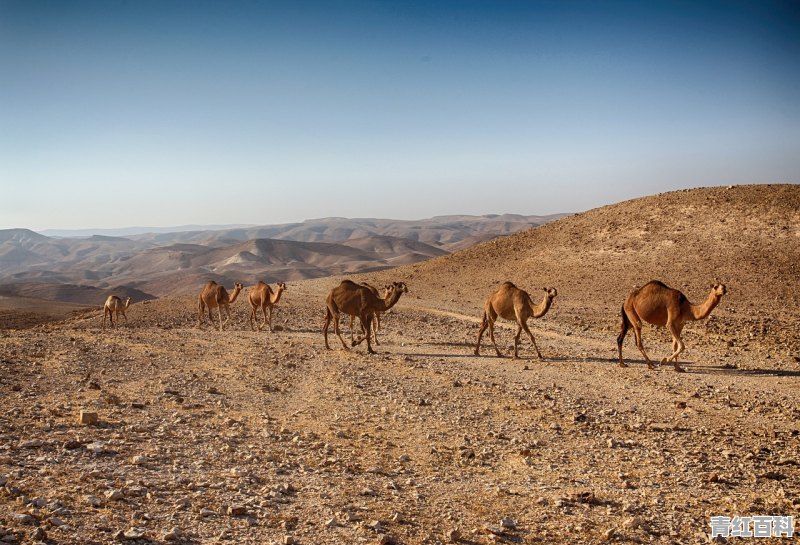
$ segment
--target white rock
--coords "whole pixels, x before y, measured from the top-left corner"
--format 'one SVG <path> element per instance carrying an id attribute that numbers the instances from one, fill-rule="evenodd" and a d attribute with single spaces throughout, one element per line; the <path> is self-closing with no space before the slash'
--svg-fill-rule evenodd
<path id="1" fill-rule="evenodd" d="M 514 520 L 509 517 L 506 517 L 502 519 L 500 523 L 503 528 L 510 529 L 515 529 L 517 528 L 517 524 Z"/>
<path id="2" fill-rule="evenodd" d="M 106 499 L 112 501 L 118 501 L 123 499 L 124 495 L 122 491 L 117 489 L 111 489 L 107 491 L 106 490 L 105 495 Z"/>

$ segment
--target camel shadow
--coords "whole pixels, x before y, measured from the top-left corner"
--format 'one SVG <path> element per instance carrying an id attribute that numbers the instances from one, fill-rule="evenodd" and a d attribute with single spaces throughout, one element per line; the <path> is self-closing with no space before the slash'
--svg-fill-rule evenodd
<path id="1" fill-rule="evenodd" d="M 777 377 L 800 377 L 800 371 L 794 370 L 773 369 L 765 368 L 741 369 L 725 364 L 722 365 L 698 364 L 685 369 L 690 373 L 708 375 L 716 375 L 739 376 L 743 377 L 750 376 L 756 377 L 760 376 Z"/>

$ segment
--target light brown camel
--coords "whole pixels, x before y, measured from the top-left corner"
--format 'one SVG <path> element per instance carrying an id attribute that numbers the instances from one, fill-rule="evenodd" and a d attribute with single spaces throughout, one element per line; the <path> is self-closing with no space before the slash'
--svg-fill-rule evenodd
<path id="1" fill-rule="evenodd" d="M 672 354 L 662 360 L 660 364 L 665 364 L 672 359 L 676 372 L 685 372 L 678 364 L 678 356 L 684 349 L 684 344 L 681 338 L 681 332 L 686 322 L 705 319 L 717 305 L 726 291 L 725 285 L 718 283 L 712 284 L 710 293 L 702 304 L 697 305 L 691 304 L 683 293 L 675 289 L 670 288 L 660 281 L 650 281 L 646 285 L 631 292 L 627 297 L 622 307 L 621 314 L 622 321 L 621 330 L 617 338 L 620 367 L 627 367 L 622 358 L 622 344 L 629 328 L 633 327 L 636 344 L 643 355 L 649 368 L 655 368 L 644 349 L 641 335 L 642 321 L 658 326 L 666 326 L 672 336 Z"/>
<path id="2" fill-rule="evenodd" d="M 199 326 L 203 324 L 204 313 L 207 307 L 209 320 L 213 326 L 212 308 L 216 307 L 218 311 L 219 323 L 219 328 L 222 332 L 224 323 L 227 323 L 231 318 L 229 305 L 235 301 L 243 288 L 241 283 L 236 282 L 231 296 L 225 288 L 214 281 L 209 281 L 205 286 L 198 298 L 199 314 Z M 224 309 L 227 318 L 223 323 L 222 316 L 222 310 Z"/>
<path id="3" fill-rule="evenodd" d="M 372 334 L 376 345 L 379 345 L 377 334 L 381 326 L 381 312 L 375 312 L 374 320 L 373 321 Z M 377 297 L 381 299 L 385 299 L 390 288 L 390 286 L 385 286 L 383 289 L 383 294 L 381 294 L 377 288 L 365 282 L 360 284 L 367 288 Z M 350 316 L 351 342 L 355 342 L 354 331 L 354 326 L 355 316 Z M 362 333 L 364 333 L 363 324 L 361 324 L 362 328 Z"/>
<path id="4" fill-rule="evenodd" d="M 286 289 L 286 284 L 282 282 L 277 282 L 275 292 L 266 282 L 260 281 L 254 287 L 250 289 L 248 296 L 248 300 L 251 307 L 250 321 L 251 329 L 255 330 L 254 320 L 257 320 L 257 310 L 261 308 L 263 315 L 264 322 L 258 326 L 259 332 L 265 324 L 269 326 L 269 332 L 273 331 L 271 320 L 272 320 L 273 307 L 279 302 L 282 294 Z M 269 316 L 267 316 L 267 309 L 269 309 Z"/>
<path id="5" fill-rule="evenodd" d="M 341 334 L 339 326 L 339 318 L 342 313 L 359 318 L 365 333 L 370 332 L 375 312 L 385 312 L 395 305 L 403 293 L 409 292 L 404 282 L 394 282 L 389 288 L 384 299 L 379 298 L 366 287 L 349 280 L 344 280 L 340 285 L 332 289 L 326 299 L 326 314 L 323 329 L 326 349 L 330 349 L 328 342 L 328 329 L 332 319 L 335 331 L 346 350 L 348 348 Z M 352 346 L 359 345 L 366 337 L 368 353 L 374 354 L 370 340 L 370 335 L 367 333 L 363 338 L 352 342 Z"/>
<path id="6" fill-rule="evenodd" d="M 103 323 L 102 327 L 105 328 L 106 316 L 108 315 L 111 327 L 115 328 L 114 319 L 115 314 L 118 322 L 120 313 L 125 319 L 126 324 L 127 322 L 127 318 L 125 311 L 129 306 L 131 302 L 131 298 L 127 297 L 125 302 L 123 305 L 121 298 L 115 295 L 110 295 L 105 302 L 104 307 Z"/>
<path id="7" fill-rule="evenodd" d="M 494 323 L 498 316 L 511 321 L 516 321 L 518 327 L 514 340 L 514 359 L 518 358 L 518 349 L 521 333 L 524 329 L 529 336 L 540 360 L 544 359 L 537 346 L 534 338 L 527 324 L 529 318 L 540 318 L 548 312 L 557 293 L 556 288 L 543 288 L 545 295 L 540 305 L 535 305 L 529 294 L 525 291 L 516 287 L 513 283 L 507 281 L 502 284 L 497 291 L 490 295 L 485 302 L 481 325 L 475 350 L 475 355 L 480 355 L 479 351 L 482 336 L 487 327 L 498 357 L 502 357 L 494 338 Z"/>

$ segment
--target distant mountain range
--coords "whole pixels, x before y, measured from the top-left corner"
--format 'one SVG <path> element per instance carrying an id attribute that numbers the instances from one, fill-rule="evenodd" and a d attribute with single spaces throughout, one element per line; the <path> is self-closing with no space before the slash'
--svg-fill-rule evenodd
<path id="1" fill-rule="evenodd" d="M 87 304 L 100 304 L 109 291 L 139 300 L 166 295 L 195 292 L 210 279 L 229 285 L 236 281 L 249 285 L 259 281 L 294 281 L 333 275 L 373 271 L 422 261 L 468 247 L 487 240 L 535 227 L 566 215 L 559 214 L 548 216 L 497 215 L 475 216 L 442 216 L 416 221 L 404 220 L 325 218 L 289 224 L 257 226 L 215 226 L 186 230 L 136 228 L 96 231 L 48 231 L 44 234 L 25 229 L 0 230 L 0 294 L 32 297 Z M 113 236 L 108 233 L 131 233 L 126 236 Z"/>

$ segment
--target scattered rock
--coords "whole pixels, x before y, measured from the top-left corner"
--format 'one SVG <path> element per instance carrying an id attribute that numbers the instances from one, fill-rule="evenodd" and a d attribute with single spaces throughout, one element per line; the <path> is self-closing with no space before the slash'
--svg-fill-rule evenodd
<path id="1" fill-rule="evenodd" d="M 78 417 L 78 423 L 82 425 L 96 425 L 99 421 L 99 417 L 97 412 L 81 410 Z"/>
<path id="2" fill-rule="evenodd" d="M 164 534 L 162 538 L 165 541 L 178 541 L 183 538 L 184 534 L 178 527 L 174 527 Z"/>
<path id="3" fill-rule="evenodd" d="M 124 499 L 124 494 L 121 490 L 117 489 L 111 489 L 106 491 L 104 495 L 107 500 L 112 501 L 119 501 Z"/>

